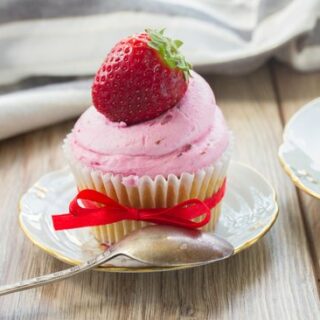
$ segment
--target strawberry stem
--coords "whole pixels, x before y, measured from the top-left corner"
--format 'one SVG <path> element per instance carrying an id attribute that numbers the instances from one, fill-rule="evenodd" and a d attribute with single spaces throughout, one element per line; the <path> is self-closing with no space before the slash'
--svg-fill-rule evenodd
<path id="1" fill-rule="evenodd" d="M 185 57 L 179 52 L 179 48 L 184 44 L 181 40 L 172 40 L 171 38 L 164 36 L 165 29 L 160 30 L 146 29 L 146 33 L 150 36 L 150 40 L 148 43 L 149 46 L 157 51 L 163 59 L 166 64 L 171 68 L 177 68 L 183 71 L 186 80 L 188 80 L 191 75 L 190 70 L 192 69 L 192 65 L 186 61 Z"/>

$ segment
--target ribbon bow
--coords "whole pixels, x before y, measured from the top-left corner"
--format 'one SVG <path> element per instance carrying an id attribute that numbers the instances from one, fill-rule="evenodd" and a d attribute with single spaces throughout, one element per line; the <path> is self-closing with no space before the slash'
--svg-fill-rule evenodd
<path id="1" fill-rule="evenodd" d="M 54 215 L 52 217 L 53 223 L 55 230 L 60 230 L 101 225 L 110 224 L 124 220 L 131 220 L 144 221 L 159 224 L 163 224 L 189 228 L 199 228 L 205 225 L 210 221 L 211 215 L 210 209 L 214 208 L 221 200 L 224 196 L 226 184 L 226 179 L 220 189 L 209 198 L 202 201 L 198 199 L 189 199 L 169 208 L 139 209 L 124 206 L 104 194 L 90 189 L 86 189 L 79 192 L 69 205 L 69 213 Z M 85 204 L 85 207 L 79 205 L 79 199 Z M 193 221 L 197 217 L 201 217 L 201 221 Z M 99 206 L 92 204 L 97 202 Z"/>

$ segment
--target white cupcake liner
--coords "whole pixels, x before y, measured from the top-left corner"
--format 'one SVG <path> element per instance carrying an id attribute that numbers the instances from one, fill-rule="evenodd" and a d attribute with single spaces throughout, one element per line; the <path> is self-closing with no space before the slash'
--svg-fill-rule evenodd
<path id="1" fill-rule="evenodd" d="M 105 194 L 121 204 L 126 206 L 138 208 L 164 208 L 173 206 L 188 199 L 196 198 L 203 200 L 209 197 L 214 193 L 217 192 L 222 185 L 226 176 L 231 156 L 231 144 L 215 164 L 206 168 L 202 169 L 195 173 L 189 173 L 185 172 L 178 176 L 171 174 L 167 177 L 159 175 L 152 179 L 148 176 L 144 176 L 138 177 L 135 186 L 127 186 L 123 184 L 121 175 L 107 174 L 95 169 L 87 167 L 74 158 L 69 146 L 68 136 L 65 140 L 63 148 L 79 189 L 93 189 Z M 91 228 L 95 236 L 100 242 L 107 243 L 113 243 L 118 241 L 126 235 L 134 230 L 138 229 L 150 224 L 142 221 L 125 220 L 115 223 Z M 211 210 L 211 221 L 201 229 L 208 231 L 213 231 L 220 214 L 221 208 L 221 202 L 216 207 Z"/>

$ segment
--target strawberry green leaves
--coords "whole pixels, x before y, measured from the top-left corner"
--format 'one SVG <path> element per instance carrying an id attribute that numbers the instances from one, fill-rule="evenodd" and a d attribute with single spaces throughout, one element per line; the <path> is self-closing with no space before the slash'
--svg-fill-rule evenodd
<path id="1" fill-rule="evenodd" d="M 186 81 L 191 76 L 190 71 L 192 68 L 191 64 L 187 62 L 185 58 L 179 51 L 179 49 L 184 43 L 180 40 L 172 40 L 171 38 L 164 36 L 165 29 L 160 30 L 146 29 L 146 33 L 150 36 L 150 41 L 148 42 L 148 46 L 158 51 L 160 55 L 166 64 L 171 68 L 177 68 L 183 71 Z"/>

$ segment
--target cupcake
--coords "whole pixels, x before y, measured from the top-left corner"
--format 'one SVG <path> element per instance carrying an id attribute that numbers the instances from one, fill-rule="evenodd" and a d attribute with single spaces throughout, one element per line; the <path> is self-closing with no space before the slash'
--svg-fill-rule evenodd
<path id="1" fill-rule="evenodd" d="M 123 39 L 113 48 L 96 74 L 92 88 L 93 104 L 81 116 L 64 142 L 64 151 L 73 173 L 79 190 L 92 189 L 104 194 L 125 206 L 136 208 L 169 208 L 183 201 L 195 198 L 204 200 L 221 190 L 224 183 L 231 154 L 231 135 L 220 109 L 216 104 L 214 95 L 210 87 L 202 77 L 193 71 L 179 51 L 182 41 L 171 40 L 160 31 L 147 30 L 146 32 Z M 102 243 L 112 243 L 118 241 L 127 234 L 148 224 L 144 221 L 125 220 L 111 224 L 94 226 L 92 230 L 96 238 Z M 220 214 L 221 201 L 211 211 L 211 220 L 202 228 L 207 231 L 213 230 Z"/>

